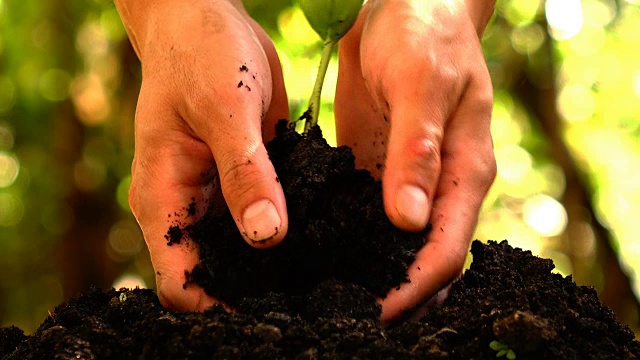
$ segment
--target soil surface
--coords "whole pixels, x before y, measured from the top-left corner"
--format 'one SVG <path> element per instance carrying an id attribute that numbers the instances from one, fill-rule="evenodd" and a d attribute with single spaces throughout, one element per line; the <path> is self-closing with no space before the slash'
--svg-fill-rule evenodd
<path id="1" fill-rule="evenodd" d="M 486 245 L 476 241 L 472 247 L 473 263 L 460 280 L 453 285 L 450 295 L 439 308 L 431 310 L 421 322 L 403 323 L 386 329 L 378 326 L 379 309 L 372 294 L 359 286 L 336 280 L 322 281 L 309 293 L 295 297 L 284 297 L 279 293 L 270 293 L 260 300 L 241 301 L 239 312 L 229 314 L 219 306 L 202 313 L 176 313 L 164 310 L 151 290 L 92 291 L 57 307 L 33 336 L 26 337 L 16 327 L 0 328 L 0 359 L 244 359 L 353 359 L 495 359 L 497 353 L 488 345 L 496 340 L 512 349 L 518 359 L 636 359 L 640 357 L 640 346 L 630 329 L 617 322 L 613 313 L 598 301 L 596 292 L 592 288 L 576 286 L 570 278 L 551 273 L 553 262 L 532 256 L 530 252 L 512 248 L 505 242 Z"/>
<path id="2" fill-rule="evenodd" d="M 252 250 L 238 234 L 235 224 L 228 213 L 209 211 L 195 225 L 172 227 L 167 236 L 169 246 L 197 243 L 201 251 L 201 264 L 188 272 L 186 286 L 202 285 L 211 294 L 233 305 L 237 311 L 229 314 L 220 305 L 201 313 L 175 313 L 162 308 L 152 290 L 93 290 L 58 306 L 33 335 L 26 336 L 16 327 L 0 328 L 0 359 L 354 359 L 494 359 L 501 352 L 492 348 L 507 348 L 519 359 L 640 359 L 640 345 L 629 328 L 620 324 L 610 310 L 600 302 L 593 288 L 576 286 L 571 278 L 552 273 L 553 263 L 509 246 L 507 242 L 483 244 L 477 241 L 472 246 L 473 263 L 468 271 L 453 285 L 449 296 L 440 307 L 431 310 L 419 322 L 403 322 L 384 328 L 377 323 L 381 311 L 375 299 L 406 279 L 406 269 L 426 235 L 397 231 L 382 212 L 380 185 L 365 172 L 354 170 L 352 154 L 345 148 L 331 149 L 315 129 L 306 140 L 280 124 L 279 136 L 267 146 L 286 194 L 291 226 L 283 243 L 272 250 Z M 194 206 L 188 206 L 187 216 L 197 215 Z"/>

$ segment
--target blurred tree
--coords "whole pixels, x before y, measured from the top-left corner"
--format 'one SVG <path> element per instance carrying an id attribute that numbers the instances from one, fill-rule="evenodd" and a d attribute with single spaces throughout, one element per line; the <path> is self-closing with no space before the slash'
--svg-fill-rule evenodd
<path id="1" fill-rule="evenodd" d="M 142 254 L 142 238 L 124 202 L 117 202 L 117 188 L 129 176 L 133 142 L 132 119 L 139 80 L 137 60 L 133 54 L 113 4 L 109 1 L 92 1 L 82 4 L 56 0 L 51 2 L 23 1 L 0 2 L 0 131 L 0 205 L 1 273 L 0 320 L 3 324 L 14 323 L 32 330 L 57 303 L 92 286 L 110 286 L 123 271 L 135 265 L 136 255 Z M 141 261 L 138 268 L 149 271 L 148 261 Z M 8 168 L 2 161 L 6 158 L 14 160 Z"/>

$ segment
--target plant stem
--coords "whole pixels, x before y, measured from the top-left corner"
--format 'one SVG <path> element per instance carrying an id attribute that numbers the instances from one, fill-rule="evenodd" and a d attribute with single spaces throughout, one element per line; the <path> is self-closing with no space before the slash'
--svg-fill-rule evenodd
<path id="1" fill-rule="evenodd" d="M 310 117 L 305 121 L 304 134 L 308 133 L 309 129 L 318 124 L 318 122 L 320 103 L 321 94 L 324 81 L 327 70 L 333 51 L 338 40 L 331 40 L 327 39 L 324 43 L 321 55 L 321 59 L 312 94 L 309 103 Z"/>

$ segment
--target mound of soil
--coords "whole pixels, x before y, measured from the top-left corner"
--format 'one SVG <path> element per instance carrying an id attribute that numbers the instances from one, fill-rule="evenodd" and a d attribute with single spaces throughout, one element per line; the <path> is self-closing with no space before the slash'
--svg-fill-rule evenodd
<path id="1" fill-rule="evenodd" d="M 238 359 L 245 358 L 268 359 L 383 359 L 496 359 L 496 352 L 488 345 L 493 341 L 499 341 L 514 351 L 518 359 L 636 359 L 640 357 L 640 346 L 630 329 L 618 323 L 610 310 L 598 301 L 596 292 L 592 288 L 576 286 L 570 278 L 551 273 L 553 262 L 532 256 L 530 252 L 512 248 L 505 242 L 485 245 L 477 241 L 472 246 L 473 262 L 470 269 L 453 285 L 450 295 L 439 308 L 431 310 L 422 321 L 382 328 L 377 323 L 378 310 L 374 297 L 360 286 L 334 280 L 321 282 L 305 295 L 283 298 L 281 293 L 269 293 L 259 301 L 242 301 L 237 313 L 228 313 L 219 306 L 202 313 L 176 313 L 164 310 L 151 290 L 92 291 L 57 307 L 33 336 L 26 336 L 16 327 L 0 328 L 0 359 Z"/>
<path id="2" fill-rule="evenodd" d="M 425 235 L 400 232 L 390 224 L 382 210 L 381 187 L 366 172 L 354 170 L 352 153 L 346 148 L 330 149 L 316 129 L 305 139 L 279 124 L 277 138 L 267 146 L 287 198 L 291 226 L 283 243 L 272 250 L 256 250 L 248 246 L 237 233 L 236 226 L 228 212 L 218 212 L 214 206 L 195 224 L 186 226 L 176 223 L 167 234 L 168 245 L 173 246 L 187 242 L 199 245 L 201 263 L 187 272 L 185 286 L 203 285 L 207 292 L 234 306 L 237 311 L 229 314 L 220 305 L 201 313 L 176 313 L 163 309 L 151 290 L 93 290 L 57 307 L 32 336 L 26 336 L 16 327 L 0 328 L 0 359 L 245 359 L 354 359 L 495 359 L 499 353 L 496 346 L 508 349 L 519 359 L 635 359 L 640 357 L 640 346 L 631 330 L 617 322 L 614 314 L 600 302 L 593 288 L 576 286 L 571 278 L 552 273 L 553 262 L 533 256 L 530 252 L 512 248 L 506 242 L 483 244 L 477 241 L 472 244 L 473 264 L 453 286 L 449 296 L 440 307 L 430 310 L 421 321 L 399 323 L 385 329 L 378 324 L 380 309 L 375 298 L 406 280 L 406 268 L 424 242 Z M 187 215 L 194 215 L 195 206 L 188 206 Z"/>

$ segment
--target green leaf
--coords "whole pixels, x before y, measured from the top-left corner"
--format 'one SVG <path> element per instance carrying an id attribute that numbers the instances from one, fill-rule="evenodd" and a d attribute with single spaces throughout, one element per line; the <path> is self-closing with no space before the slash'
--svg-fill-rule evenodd
<path id="1" fill-rule="evenodd" d="M 324 41 L 337 41 L 350 29 L 355 21 L 362 6 L 364 0 L 299 0 L 299 5 L 308 21 L 312 27 Z"/>
<path id="2" fill-rule="evenodd" d="M 516 355 L 514 351 L 512 350 L 508 350 L 506 356 L 507 359 L 512 360 L 516 359 Z"/>

